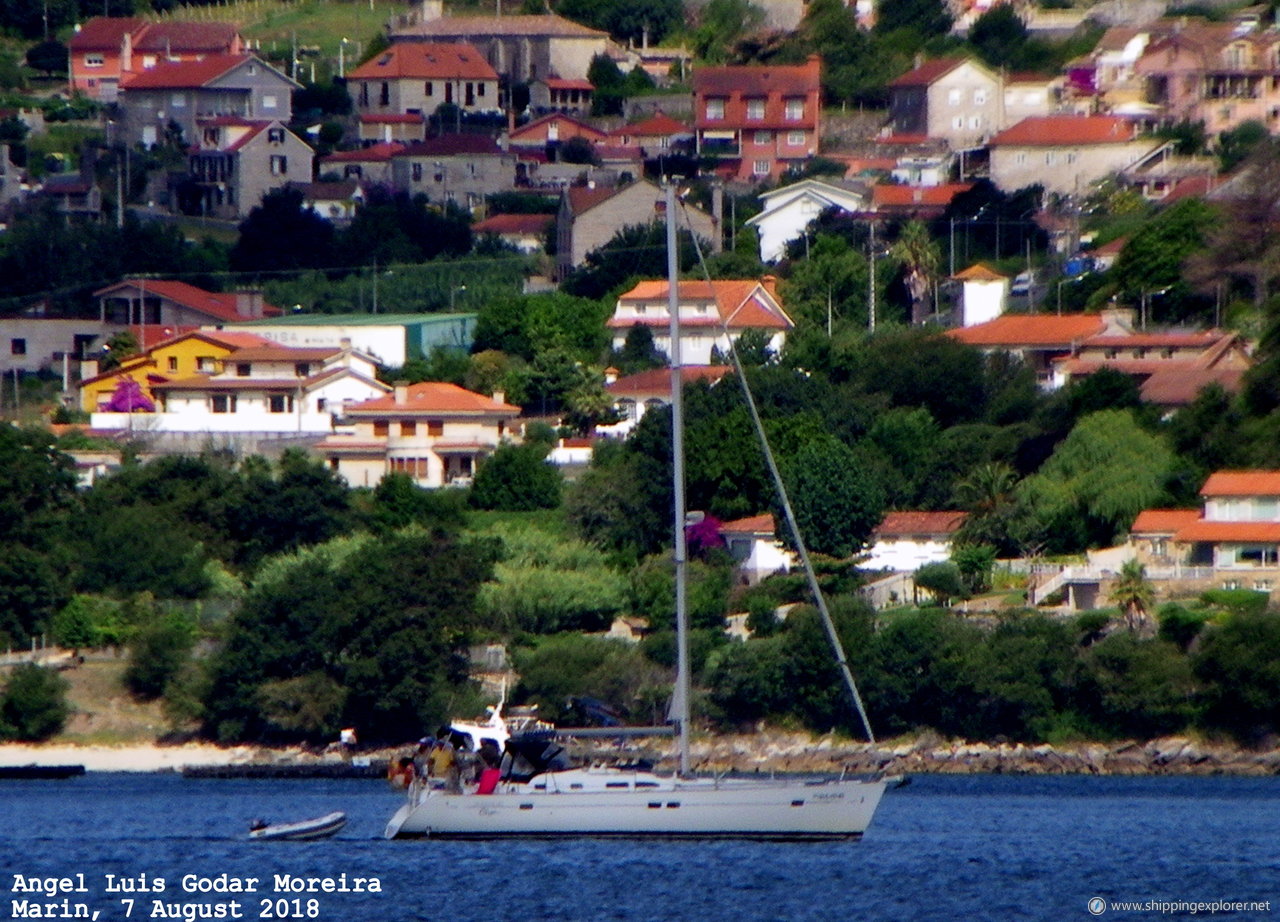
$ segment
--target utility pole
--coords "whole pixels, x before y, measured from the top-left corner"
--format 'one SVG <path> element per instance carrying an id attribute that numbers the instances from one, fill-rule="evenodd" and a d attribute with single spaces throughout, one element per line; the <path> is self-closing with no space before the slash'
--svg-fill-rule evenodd
<path id="1" fill-rule="evenodd" d="M 874 221 L 869 221 L 869 283 L 868 306 L 868 331 L 874 334 L 876 327 L 876 250 L 874 226 Z"/>

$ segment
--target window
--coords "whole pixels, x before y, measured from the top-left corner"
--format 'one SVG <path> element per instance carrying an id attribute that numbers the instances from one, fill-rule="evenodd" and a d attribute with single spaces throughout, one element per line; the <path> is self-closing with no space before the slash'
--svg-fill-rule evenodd
<path id="1" fill-rule="evenodd" d="M 239 377 L 248 377 L 251 373 L 251 363 L 237 363 L 235 367 L 236 375 Z"/>
<path id="2" fill-rule="evenodd" d="M 981 124 L 981 117 L 976 115 L 969 117 L 969 129 L 978 129 Z"/>
<path id="3" fill-rule="evenodd" d="M 1016 165 L 1025 165 L 1027 161 L 1027 154 L 1024 152 L 1019 152 L 1015 154 L 1014 160 Z"/>
<path id="4" fill-rule="evenodd" d="M 84 61 L 85 66 L 91 68 L 98 68 L 104 66 L 104 56 L 101 54 L 86 54 Z"/>
<path id="5" fill-rule="evenodd" d="M 427 434 L 434 437 L 443 436 L 443 420 L 427 420 Z"/>
<path id="6" fill-rule="evenodd" d="M 1238 562 L 1243 565 L 1256 567 L 1277 565 L 1277 548 L 1273 546 L 1248 546 L 1241 548 L 1237 556 Z"/>
<path id="7" fill-rule="evenodd" d="M 952 122 L 952 127 L 955 129 L 963 129 L 964 125 L 964 117 L 959 115 L 953 117 Z"/>
<path id="8" fill-rule="evenodd" d="M 186 104 L 186 99 L 184 94 L 180 93 L 172 93 L 171 95 L 170 104 L 172 108 L 184 108 Z"/>
<path id="9" fill-rule="evenodd" d="M 389 95 L 389 82 L 383 81 L 380 86 L 379 101 L 379 106 L 388 106 L 390 102 Z"/>
<path id="10" fill-rule="evenodd" d="M 11 355 L 27 355 L 27 344 L 25 338 L 13 338 L 11 341 Z"/>
<path id="11" fill-rule="evenodd" d="M 285 139 L 285 129 L 281 128 L 272 128 L 268 130 L 268 141 L 272 143 L 283 143 Z"/>
<path id="12" fill-rule="evenodd" d="M 765 99 L 754 98 L 746 100 L 746 117 L 749 119 L 759 120 L 765 118 Z"/>
<path id="13" fill-rule="evenodd" d="M 359 93 L 359 105 L 362 107 L 368 107 L 369 103 L 368 83 L 361 83 Z"/>
<path id="14" fill-rule="evenodd" d="M 802 119 L 804 115 L 804 100 L 801 98 L 793 98 L 786 100 L 784 114 L 787 120 L 794 121 Z"/>
<path id="15" fill-rule="evenodd" d="M 233 394 L 213 394 L 211 397 L 211 411 L 217 414 L 236 413 L 236 396 Z"/>
<path id="16" fill-rule="evenodd" d="M 961 100 L 961 91 L 958 89 L 951 89 L 948 93 L 948 104 L 952 106 L 956 106 L 960 104 Z"/>
<path id="17" fill-rule="evenodd" d="M 208 356 L 201 356 L 196 359 L 196 367 L 198 372 L 213 372 L 216 368 L 216 358 Z"/>
<path id="18" fill-rule="evenodd" d="M 430 97 L 434 96 L 434 85 L 433 81 L 425 81 L 424 86 L 424 92 L 425 96 Z"/>
<path id="19" fill-rule="evenodd" d="M 423 177 L 423 164 L 419 162 L 415 162 L 411 164 L 411 178 L 413 182 L 421 182 Z"/>
<path id="20" fill-rule="evenodd" d="M 262 107 L 265 109 L 274 109 L 278 108 L 278 96 L 271 94 L 273 95 L 263 95 L 262 100 Z"/>
<path id="21" fill-rule="evenodd" d="M 987 93 L 985 89 L 975 89 L 973 95 L 973 101 L 975 105 L 985 105 L 987 101 Z"/>
<path id="22" fill-rule="evenodd" d="M 803 146 L 806 142 L 806 134 L 802 131 L 791 131 L 787 133 L 787 146 Z"/>
<path id="23" fill-rule="evenodd" d="M 295 363 L 295 377 L 307 377 L 310 373 L 310 367 L 309 363 Z"/>
<path id="24" fill-rule="evenodd" d="M 167 367 L 170 372 L 174 372 L 178 371 L 178 358 L 175 356 L 169 356 L 167 360 Z"/>
<path id="25" fill-rule="evenodd" d="M 268 412 L 277 414 L 280 413 L 292 412 L 294 405 L 293 396 L 284 394 L 272 394 L 268 396 Z"/>
<path id="26" fill-rule="evenodd" d="M 482 98 L 486 96 L 486 84 L 482 82 L 477 84 L 477 95 Z M 575 95 L 576 97 L 576 90 Z"/>
<path id="27" fill-rule="evenodd" d="M 389 433 L 389 422 L 386 420 L 375 420 L 373 424 L 373 432 L 375 437 L 387 437 Z"/>
<path id="28" fill-rule="evenodd" d="M 758 145 L 767 145 L 771 143 L 772 139 L 772 133 L 768 131 L 756 131 L 754 134 L 754 143 Z"/>
<path id="29" fill-rule="evenodd" d="M 1068 152 L 1065 157 L 1066 163 L 1070 164 L 1074 164 L 1077 159 L 1077 154 L 1074 152 Z"/>
<path id="30" fill-rule="evenodd" d="M 713 98 L 706 101 L 706 118 L 710 120 L 722 120 L 725 116 L 725 99 L 721 98 Z"/>
<path id="31" fill-rule="evenodd" d="M 282 176 L 287 175 L 287 156 L 283 155 L 272 155 L 270 159 L 270 168 L 272 176 Z"/>
<path id="32" fill-rule="evenodd" d="M 402 437 L 416 435 L 416 421 L 412 420 L 402 420 L 400 423 L 400 433 Z"/>
<path id="33" fill-rule="evenodd" d="M 768 175 L 770 172 L 770 161 L 766 160 L 757 160 L 753 162 L 753 174 L 758 175 Z"/>
<path id="34" fill-rule="evenodd" d="M 1056 156 L 1054 152 L 1046 152 L 1045 157 L 1045 164 L 1049 166 L 1053 166 L 1056 160 Z"/>

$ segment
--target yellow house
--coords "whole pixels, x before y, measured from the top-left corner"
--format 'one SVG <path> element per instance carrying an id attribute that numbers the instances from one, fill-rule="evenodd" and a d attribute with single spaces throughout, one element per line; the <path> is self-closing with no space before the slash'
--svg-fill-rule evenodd
<path id="1" fill-rule="evenodd" d="M 80 408 L 86 412 L 94 412 L 106 406 L 124 378 L 132 379 L 149 400 L 155 401 L 152 385 L 174 379 L 187 378 L 215 372 L 225 357 L 238 349 L 271 344 L 262 337 L 247 333 L 197 330 L 167 339 L 137 355 L 126 359 L 109 371 L 83 378 L 80 384 Z"/>

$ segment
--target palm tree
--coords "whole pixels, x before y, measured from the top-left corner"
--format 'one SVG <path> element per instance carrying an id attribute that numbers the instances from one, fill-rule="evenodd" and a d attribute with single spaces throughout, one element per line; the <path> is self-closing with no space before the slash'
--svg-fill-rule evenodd
<path id="1" fill-rule="evenodd" d="M 1012 549 L 1014 542 L 1010 534 L 1010 519 L 1015 503 L 1015 491 L 1018 481 L 1017 473 L 1007 464 L 1000 462 L 989 462 L 977 466 L 955 488 L 955 498 L 958 504 L 969 513 L 957 536 L 958 541 L 979 544 L 990 544 L 1007 552 Z"/>
<path id="2" fill-rule="evenodd" d="M 1155 599 L 1155 591 L 1146 574 L 1145 566 L 1135 557 L 1128 560 L 1122 565 L 1119 575 L 1110 592 L 1111 599 L 1124 612 L 1126 623 L 1130 630 L 1145 629 L 1148 623 L 1148 611 Z"/>
<path id="3" fill-rule="evenodd" d="M 914 219 L 905 225 L 890 252 L 891 257 L 900 262 L 904 270 L 904 281 L 912 301 L 912 312 L 911 321 L 913 325 L 923 323 L 926 317 L 926 307 L 933 284 L 939 273 L 942 263 L 941 251 L 936 243 L 932 240 L 924 223 Z"/>

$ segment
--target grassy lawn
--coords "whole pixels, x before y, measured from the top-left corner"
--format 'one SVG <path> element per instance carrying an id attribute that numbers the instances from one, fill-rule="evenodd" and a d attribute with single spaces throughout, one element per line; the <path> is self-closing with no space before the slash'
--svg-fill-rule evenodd
<path id="1" fill-rule="evenodd" d="M 248 0 L 219 6 L 177 7 L 169 16 L 174 19 L 230 21 L 238 23 L 245 38 L 260 44 L 263 51 L 287 55 L 295 38 L 300 50 L 299 59 L 304 67 L 315 61 L 317 71 L 335 68 L 341 39 L 347 39 L 346 54 L 351 65 L 391 18 L 406 11 L 404 3 L 385 0 L 301 0 L 295 3 L 277 0 Z"/>

